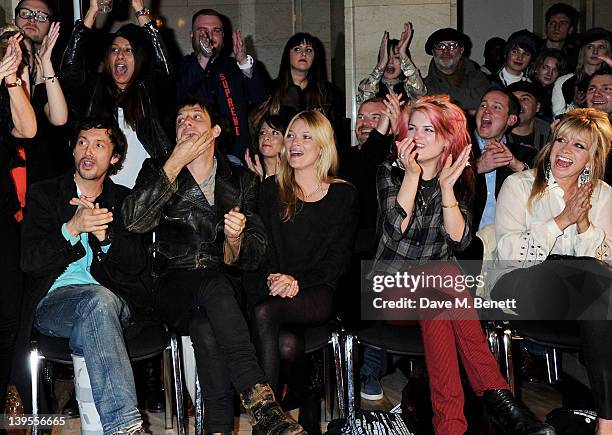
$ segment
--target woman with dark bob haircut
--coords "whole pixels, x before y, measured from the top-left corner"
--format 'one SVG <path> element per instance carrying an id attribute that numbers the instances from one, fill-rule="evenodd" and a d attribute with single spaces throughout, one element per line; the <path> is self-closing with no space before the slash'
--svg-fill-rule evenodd
<path id="1" fill-rule="evenodd" d="M 283 51 L 278 76 L 274 83 L 270 106 L 270 114 L 282 114 L 285 119 L 290 119 L 296 113 L 306 110 L 319 110 L 327 117 L 334 126 L 342 119 L 342 98 L 338 89 L 327 81 L 325 54 L 323 45 L 319 39 L 308 33 L 297 33 L 288 40 Z"/>

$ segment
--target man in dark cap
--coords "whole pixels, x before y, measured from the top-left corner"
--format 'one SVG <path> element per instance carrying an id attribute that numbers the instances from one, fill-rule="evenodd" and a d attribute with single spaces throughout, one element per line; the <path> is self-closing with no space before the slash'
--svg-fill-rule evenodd
<path id="1" fill-rule="evenodd" d="M 520 103 L 519 122 L 511 131 L 508 138 L 510 143 L 515 147 L 526 146 L 539 151 L 545 144 L 549 134 L 550 130 L 548 123 L 535 116 L 540 111 L 542 94 L 539 87 L 533 83 L 525 81 L 519 81 L 507 87 L 508 91 L 513 93 Z"/>
<path id="2" fill-rule="evenodd" d="M 476 63 L 463 56 L 465 49 L 470 47 L 470 40 L 466 35 L 452 28 L 445 28 L 436 31 L 429 37 L 425 45 L 425 52 L 433 57 L 429 67 L 428 75 L 424 80 L 428 90 L 428 94 L 449 94 L 453 102 L 469 113 L 474 114 L 480 102 L 482 96 L 489 86 L 487 78 L 479 69 Z"/>
<path id="3" fill-rule="evenodd" d="M 504 55 L 505 61 L 503 66 L 494 76 L 490 77 L 492 85 L 502 87 L 506 87 L 519 81 L 528 80 L 526 71 L 532 60 L 535 59 L 537 51 L 537 38 L 535 34 L 525 29 L 513 33 L 509 38 L 504 49 Z"/>

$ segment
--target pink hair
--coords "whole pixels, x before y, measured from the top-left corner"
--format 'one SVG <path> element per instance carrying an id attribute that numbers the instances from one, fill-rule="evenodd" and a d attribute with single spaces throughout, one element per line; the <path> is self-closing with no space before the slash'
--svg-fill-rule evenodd
<path id="1" fill-rule="evenodd" d="M 443 95 L 434 95 L 430 96 L 423 96 L 411 104 L 407 105 L 401 113 L 399 119 L 399 132 L 398 139 L 402 140 L 408 135 L 408 126 L 412 112 L 417 111 L 421 112 L 428 116 L 436 132 L 436 136 L 448 142 L 437 163 L 437 171 L 441 170 L 448 155 L 451 154 L 454 162 L 462 150 L 470 144 L 470 137 L 467 131 L 467 120 L 465 115 L 461 108 L 450 102 L 449 96 Z M 394 155 L 394 159 L 398 156 Z"/>

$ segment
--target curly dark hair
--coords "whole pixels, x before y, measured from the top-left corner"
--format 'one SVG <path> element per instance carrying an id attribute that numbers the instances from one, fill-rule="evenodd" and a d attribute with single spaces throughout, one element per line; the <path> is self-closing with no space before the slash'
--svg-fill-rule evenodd
<path id="1" fill-rule="evenodd" d="M 121 170 L 127 153 L 127 139 L 114 118 L 106 117 L 89 117 L 82 119 L 76 124 L 72 138 L 72 149 L 75 147 L 81 132 L 93 129 L 105 129 L 108 135 L 110 140 L 113 144 L 113 155 L 119 156 L 119 160 L 110 166 L 107 175 L 113 175 Z"/>

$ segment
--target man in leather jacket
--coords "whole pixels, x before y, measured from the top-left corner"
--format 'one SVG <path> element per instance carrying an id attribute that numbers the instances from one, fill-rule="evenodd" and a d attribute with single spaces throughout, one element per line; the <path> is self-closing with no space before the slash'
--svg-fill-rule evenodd
<path id="1" fill-rule="evenodd" d="M 177 143 L 168 159 L 146 159 L 133 191 L 125 200 L 122 207 L 126 228 L 137 233 L 155 232 L 153 271 L 158 280 L 155 295 L 156 306 L 163 319 L 175 326 L 181 333 L 190 335 L 194 347 L 197 367 L 207 411 L 206 428 L 209 433 L 233 431 L 233 399 L 230 382 L 240 394 L 247 411 L 251 412 L 262 403 L 259 398 L 254 405 L 248 398 L 265 397 L 267 411 L 257 411 L 253 421 L 262 433 L 300 433 L 302 427 L 285 419 L 259 366 L 243 314 L 236 299 L 234 287 L 228 276 L 232 269 L 240 271 L 256 269 L 264 254 L 267 242 L 262 221 L 255 212 L 258 188 L 258 176 L 247 169 L 229 163 L 214 147 L 222 131 L 220 118 L 206 103 L 193 99 L 186 101 L 180 106 L 176 120 Z"/>

